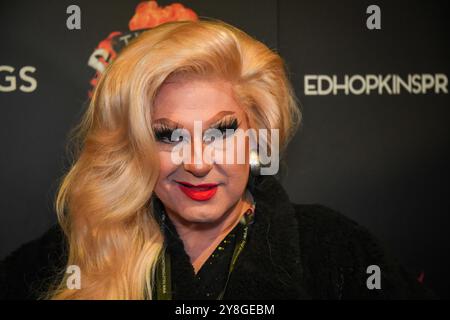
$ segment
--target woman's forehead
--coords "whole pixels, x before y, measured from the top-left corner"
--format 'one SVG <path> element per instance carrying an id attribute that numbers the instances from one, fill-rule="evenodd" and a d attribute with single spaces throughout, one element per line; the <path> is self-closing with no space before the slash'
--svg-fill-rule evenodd
<path id="1" fill-rule="evenodd" d="M 212 118 L 219 113 L 233 113 L 237 116 L 243 116 L 243 110 L 235 100 L 232 89 L 232 85 L 228 82 L 221 80 L 208 80 L 197 78 L 196 79 L 172 81 L 164 84 L 160 89 L 155 101 L 153 108 L 153 119 L 166 118 L 179 122 L 191 121 L 205 121 Z"/>

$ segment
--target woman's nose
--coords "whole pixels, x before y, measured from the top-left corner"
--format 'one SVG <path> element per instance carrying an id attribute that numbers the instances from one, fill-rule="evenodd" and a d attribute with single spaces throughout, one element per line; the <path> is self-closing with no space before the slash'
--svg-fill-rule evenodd
<path id="1" fill-rule="evenodd" d="M 202 160 L 201 163 L 185 163 L 184 165 L 184 169 L 188 172 L 197 177 L 202 177 L 207 175 L 211 169 L 212 165 L 207 163 Z"/>
<path id="2" fill-rule="evenodd" d="M 206 176 L 212 168 L 213 164 L 205 159 L 203 154 L 204 148 L 202 139 L 195 139 L 194 143 L 191 146 L 191 156 L 189 162 L 183 162 L 184 169 L 195 176 L 198 177 Z"/>

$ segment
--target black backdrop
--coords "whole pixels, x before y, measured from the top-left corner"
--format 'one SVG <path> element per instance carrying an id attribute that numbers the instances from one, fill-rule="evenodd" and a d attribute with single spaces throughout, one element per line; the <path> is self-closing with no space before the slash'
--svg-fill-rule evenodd
<path id="1" fill-rule="evenodd" d="M 302 105 L 303 124 L 288 150 L 287 162 L 288 166 L 283 182 L 292 200 L 301 203 L 320 203 L 338 210 L 371 230 L 392 255 L 417 274 L 424 271 L 424 281 L 442 297 L 450 297 L 449 229 L 450 225 L 448 196 L 450 117 L 448 93 L 429 91 L 423 95 L 405 92 L 398 94 L 343 94 L 313 95 L 305 94 L 305 75 L 334 75 L 343 82 L 344 75 L 397 74 L 406 79 L 408 75 L 437 74 L 449 75 L 448 10 L 445 1 L 321 1 L 257 0 L 197 1 L 178 0 L 201 16 L 218 18 L 239 27 L 279 52 L 286 60 L 295 89 Z M 21 244 L 38 236 L 55 222 L 52 203 L 58 180 L 67 167 L 64 149 L 69 129 L 76 124 L 86 103 L 90 80 L 96 72 L 86 64 L 97 44 L 114 31 L 125 31 L 139 1 L 86 0 L 80 1 L 53 0 L 35 1 L 0 1 L 0 86 L 8 86 L 8 76 L 15 76 L 18 88 L 10 92 L 0 92 L 0 135 L 2 139 L 0 162 L 0 259 Z M 66 8 L 73 3 L 81 8 L 81 30 L 68 30 L 66 26 Z M 366 26 L 366 8 L 373 3 L 381 8 L 381 30 L 369 30 Z M 35 79 L 37 86 L 31 93 L 23 92 L 19 86 L 29 87 L 29 82 L 21 80 L 20 69 L 33 66 L 35 71 L 26 73 Z M 4 70 L 2 66 L 14 67 L 13 73 Z M 159 6 L 175 2 L 159 0 Z"/>

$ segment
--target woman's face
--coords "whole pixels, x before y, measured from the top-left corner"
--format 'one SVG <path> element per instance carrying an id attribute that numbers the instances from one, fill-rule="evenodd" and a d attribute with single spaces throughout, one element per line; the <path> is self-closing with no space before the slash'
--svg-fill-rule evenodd
<path id="1" fill-rule="evenodd" d="M 162 86 L 155 100 L 152 116 L 152 126 L 155 133 L 160 163 L 160 174 L 154 191 L 163 204 L 168 212 L 189 223 L 216 223 L 235 207 L 243 196 L 247 184 L 249 173 L 249 167 L 247 157 L 244 163 L 226 163 L 218 161 L 207 161 L 203 156 L 205 149 L 212 139 L 208 139 L 207 128 L 213 128 L 223 132 L 227 129 L 240 129 L 247 130 L 249 125 L 245 113 L 233 98 L 230 83 L 219 80 L 192 78 L 188 79 L 174 78 Z M 188 149 L 193 161 L 184 161 L 178 164 L 173 160 L 172 152 L 184 142 Z M 186 129 L 192 139 L 182 141 L 172 138 L 172 132 L 177 129 Z M 224 146 L 230 138 L 236 140 L 236 135 L 230 135 L 224 134 L 222 140 Z M 200 135 L 194 133 L 194 123 L 202 128 Z M 216 156 L 221 155 L 223 150 L 214 146 Z M 235 154 L 239 145 L 236 141 L 231 151 Z M 199 161 L 193 162 L 195 155 Z"/>

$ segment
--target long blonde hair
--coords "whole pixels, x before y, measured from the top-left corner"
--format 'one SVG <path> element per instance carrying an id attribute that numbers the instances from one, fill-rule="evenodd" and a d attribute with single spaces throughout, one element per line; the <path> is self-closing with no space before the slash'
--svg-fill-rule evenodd
<path id="1" fill-rule="evenodd" d="M 233 92 L 244 109 L 254 128 L 279 128 L 280 148 L 285 147 L 301 120 L 298 102 L 287 76 L 285 63 L 278 54 L 263 44 L 236 28 L 219 20 L 204 19 L 197 21 L 169 22 L 144 32 L 130 43 L 107 69 L 100 79 L 87 110 L 72 136 L 74 160 L 72 165 L 60 184 L 55 203 L 58 219 L 67 239 L 68 247 L 68 265 L 77 265 L 81 271 L 81 289 L 75 290 L 66 288 L 67 274 L 47 295 L 51 299 L 152 299 L 155 268 L 163 248 L 163 237 L 153 213 L 151 199 L 158 175 L 158 162 L 154 137 L 151 126 L 152 106 L 159 89 L 169 76 L 180 74 L 191 74 L 199 76 L 215 76 L 233 83 Z"/>

